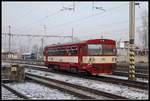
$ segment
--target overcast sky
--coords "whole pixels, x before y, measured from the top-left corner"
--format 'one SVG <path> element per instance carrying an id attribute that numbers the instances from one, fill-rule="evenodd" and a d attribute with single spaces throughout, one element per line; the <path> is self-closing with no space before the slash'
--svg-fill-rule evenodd
<path id="1" fill-rule="evenodd" d="M 33 34 L 48 35 L 72 35 L 72 27 L 74 30 L 74 36 L 76 39 L 85 40 L 90 39 L 101 38 L 102 35 L 103 37 L 104 38 L 110 38 L 116 40 L 129 40 L 128 34 L 129 20 L 129 2 L 74 2 L 75 4 L 75 12 L 72 11 L 74 10 L 60 10 L 64 7 L 70 7 L 70 9 L 73 5 L 73 2 L 2 2 L 2 32 L 4 33 L 8 33 L 8 25 L 11 25 L 11 33 L 14 34 L 30 34 L 35 35 Z M 19 48 L 20 46 L 24 47 L 28 47 L 32 43 L 32 45 L 38 44 L 40 47 L 41 43 L 41 38 L 23 37 L 13 37 L 12 42 L 13 40 L 12 45 L 14 45 L 14 47 Z M 140 2 L 140 9 L 137 5 L 136 8 L 136 27 L 140 27 L 142 25 L 141 21 L 141 17 L 142 11 L 147 10 L 148 12 L 148 2 Z M 45 45 L 54 43 L 61 42 L 61 43 L 71 41 L 71 39 L 67 38 L 44 38 L 44 43 Z M 7 46 L 8 44 L 8 39 L 9 38 L 5 37 L 2 40 L 4 45 L 2 46 Z M 103 10 L 92 8 L 94 4 L 94 7 L 101 7 L 104 9 Z M 44 32 L 44 24 L 45 26 L 46 32 Z M 32 46 L 29 47 L 31 49 Z"/>

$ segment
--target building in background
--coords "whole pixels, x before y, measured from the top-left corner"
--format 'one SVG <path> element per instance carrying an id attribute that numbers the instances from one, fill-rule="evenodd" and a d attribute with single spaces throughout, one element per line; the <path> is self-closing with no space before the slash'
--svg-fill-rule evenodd
<path id="1" fill-rule="evenodd" d="M 1 58 L 4 59 L 18 59 L 19 58 L 18 54 L 14 52 L 9 52 L 11 53 L 7 52 L 2 52 L 1 54 Z"/>

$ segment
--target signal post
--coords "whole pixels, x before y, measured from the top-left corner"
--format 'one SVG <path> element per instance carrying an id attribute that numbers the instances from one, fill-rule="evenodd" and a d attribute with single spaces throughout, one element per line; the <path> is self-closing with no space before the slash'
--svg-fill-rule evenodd
<path id="1" fill-rule="evenodd" d="M 135 56 L 134 47 L 134 43 L 135 29 L 135 2 L 133 1 L 132 0 L 129 4 L 129 41 L 130 45 L 129 49 L 130 47 L 129 60 L 129 74 L 128 79 L 131 80 L 136 80 L 135 73 Z"/>

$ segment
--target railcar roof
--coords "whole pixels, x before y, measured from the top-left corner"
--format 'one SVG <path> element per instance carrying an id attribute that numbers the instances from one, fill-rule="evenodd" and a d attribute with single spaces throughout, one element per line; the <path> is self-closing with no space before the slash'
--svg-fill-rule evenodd
<path id="1" fill-rule="evenodd" d="M 47 47 L 51 47 L 55 46 L 53 47 L 57 46 L 61 46 L 70 45 L 83 44 L 88 42 L 89 41 L 95 41 L 102 40 L 106 40 L 115 41 L 111 39 L 90 39 L 92 40 L 87 40 L 75 42 L 66 43 L 60 44 L 54 44 L 46 46 Z"/>
<path id="2" fill-rule="evenodd" d="M 77 44 L 86 43 L 86 41 L 79 41 L 77 42 L 65 43 L 59 44 L 55 44 L 49 45 L 46 47 L 57 46 L 62 46 L 65 45 L 63 46 L 68 45 L 73 45 Z"/>

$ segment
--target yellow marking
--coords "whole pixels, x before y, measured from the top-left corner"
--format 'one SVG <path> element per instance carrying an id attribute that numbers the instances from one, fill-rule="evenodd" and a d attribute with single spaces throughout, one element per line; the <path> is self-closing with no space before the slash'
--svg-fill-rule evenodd
<path id="1" fill-rule="evenodd" d="M 130 68 L 135 69 L 135 66 L 132 65 L 132 67 L 130 64 Z"/>
<path id="2" fill-rule="evenodd" d="M 131 50 L 130 55 L 134 55 L 133 56 L 135 55 L 134 52 L 132 52 Z"/>
<path id="3" fill-rule="evenodd" d="M 133 70 L 131 70 L 132 74 L 135 74 L 135 71 Z"/>
<path id="4" fill-rule="evenodd" d="M 135 75 L 132 75 L 132 78 L 135 78 Z"/>
<path id="5" fill-rule="evenodd" d="M 131 57 L 128 59 L 132 60 L 130 59 L 134 60 L 135 58 L 136 57 Z"/>

